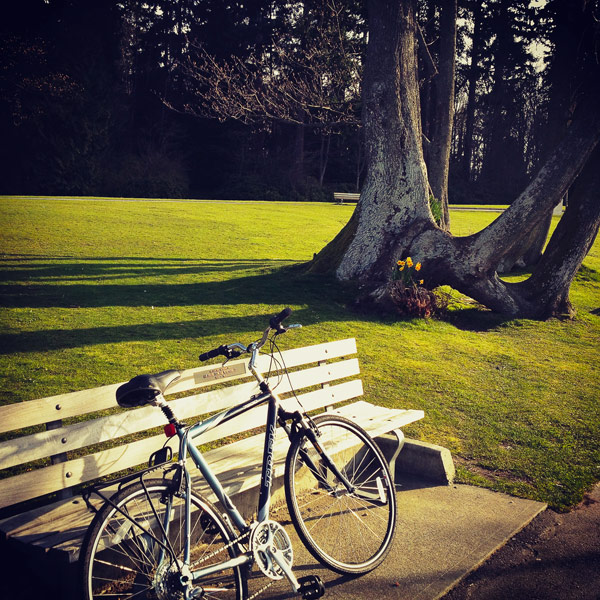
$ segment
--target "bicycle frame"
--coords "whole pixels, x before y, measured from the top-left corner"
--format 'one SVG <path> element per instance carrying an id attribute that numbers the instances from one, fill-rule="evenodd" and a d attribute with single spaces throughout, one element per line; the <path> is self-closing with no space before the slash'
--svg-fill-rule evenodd
<path id="1" fill-rule="evenodd" d="M 297 375 L 302 388 L 310 384 L 303 372 L 290 374 L 274 338 L 299 324 L 283 327 L 282 322 L 292 312 L 288 307 L 270 319 L 262 338 L 246 346 L 240 343 L 221 345 L 199 355 L 200 362 L 223 356 L 226 362 L 193 372 L 194 383 L 202 385 L 249 375 L 257 381 L 228 390 L 222 400 L 228 399 L 240 389 L 252 390 L 243 402 L 187 424 L 178 419 L 164 397 L 183 373 L 173 369 L 154 374 L 138 375 L 115 390 L 117 403 L 123 408 L 151 405 L 161 409 L 169 424 L 164 430 L 168 438 L 177 437 L 152 454 L 146 470 L 95 486 L 83 496 L 96 514 L 83 542 L 82 573 L 86 597 L 95 598 L 118 589 L 137 596 L 143 587 L 164 599 L 173 595 L 192 600 L 217 590 L 244 596 L 252 570 L 273 580 L 287 579 L 293 591 L 307 598 L 319 598 L 325 591 L 320 577 L 313 575 L 296 578 L 293 569 L 292 544 L 288 530 L 270 516 L 275 470 L 285 487 L 285 498 L 294 527 L 309 552 L 324 565 L 341 574 L 364 574 L 385 560 L 394 532 L 395 500 L 390 474 L 383 455 L 369 435 L 349 418 L 331 413 L 312 418 L 307 410 L 330 398 L 308 394 L 310 406 L 303 407 L 304 396 L 296 396 Z M 230 446 L 230 466 L 214 469 L 209 463 L 212 453 L 204 454 L 200 449 L 204 439 L 221 437 L 207 432 L 248 413 L 240 432 L 265 424 L 265 433 Z M 227 477 L 241 478 L 244 490 L 251 485 L 259 498 L 255 517 L 243 515 L 233 502 L 238 486 Z M 236 467 L 235 452 L 247 454 L 247 448 L 254 448 L 246 460 L 253 464 L 247 482 Z M 342 523 L 349 543 L 338 549 L 329 529 Z M 203 480 L 198 492 L 193 489 L 190 461 L 198 468 Z M 214 507 L 201 490 L 206 484 L 217 499 L 218 507 Z M 274 392 L 286 375 L 285 400 Z M 97 493 L 104 502 L 101 510 L 87 499 Z M 239 361 L 226 368 L 227 361 L 249 353 L 249 361 Z M 270 352 L 258 361 L 260 349 L 270 340 Z M 284 464 L 286 442 L 278 426 L 288 435 L 290 447 Z M 239 430 L 229 425 L 221 436 Z M 253 598 L 268 588 L 272 582 L 252 594 Z M 187 388 L 190 373 L 186 373 L 182 390 Z M 320 529 L 314 529 L 314 521 L 326 524 Z M 262 464 L 257 465 L 262 448 Z"/>
<path id="2" fill-rule="evenodd" d="M 268 384 L 254 366 L 257 350 L 249 361 L 249 369 L 258 382 L 260 390 L 259 394 L 240 404 L 220 412 L 205 420 L 187 428 L 177 427 L 179 439 L 179 461 L 186 472 L 185 465 L 188 454 L 191 458 L 214 493 L 223 506 L 228 516 L 241 534 L 247 533 L 250 527 L 227 494 L 200 451 L 192 441 L 221 424 L 225 423 L 266 402 L 268 405 L 257 513 L 257 522 L 261 523 L 269 518 L 274 459 L 273 452 L 277 423 L 282 424 L 290 438 L 294 433 L 291 428 L 285 425 L 285 420 L 294 417 L 293 413 L 288 413 L 281 408 L 279 396 L 271 390 Z M 252 552 L 247 552 L 235 558 L 191 572 L 191 579 L 195 580 L 229 568 L 250 564 L 253 559 Z M 316 436 L 310 427 L 301 424 L 299 431 L 306 434 L 318 450 L 324 463 L 344 485 L 350 494 L 354 489 L 329 456 L 325 454 L 318 444 Z M 191 482 L 189 477 L 185 477 L 186 500 L 185 517 L 185 526 L 186 541 L 184 551 L 184 563 L 189 566 L 190 556 Z M 280 565 L 296 591 L 299 584 L 287 565 Z M 326 480 L 307 457 L 310 467 L 325 487 L 330 487 Z"/>

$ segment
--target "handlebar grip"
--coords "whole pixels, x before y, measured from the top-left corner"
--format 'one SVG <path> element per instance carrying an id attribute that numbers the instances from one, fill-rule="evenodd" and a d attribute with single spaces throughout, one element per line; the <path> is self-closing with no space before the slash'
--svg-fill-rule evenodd
<path id="1" fill-rule="evenodd" d="M 292 314 L 292 310 L 288 307 L 284 309 L 278 314 L 272 317 L 269 322 L 270 327 L 277 330 L 281 329 L 281 324 L 283 320 L 284 320 Z"/>
<path id="2" fill-rule="evenodd" d="M 205 361 L 220 355 L 224 355 L 227 348 L 225 345 L 219 347 L 206 352 L 199 355 L 199 361 Z"/>

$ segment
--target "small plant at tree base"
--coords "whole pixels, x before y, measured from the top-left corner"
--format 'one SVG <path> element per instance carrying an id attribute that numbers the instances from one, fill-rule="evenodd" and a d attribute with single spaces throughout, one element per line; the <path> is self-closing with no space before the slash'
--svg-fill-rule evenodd
<path id="1" fill-rule="evenodd" d="M 388 292 L 390 300 L 396 312 L 403 316 L 428 318 L 436 314 L 444 312 L 447 307 L 448 301 L 446 297 L 424 287 L 424 279 L 420 278 L 420 273 L 422 266 L 420 262 L 414 262 L 410 256 L 403 260 L 399 260 L 394 269 Z"/>
<path id="2" fill-rule="evenodd" d="M 421 262 L 414 263 L 411 257 L 407 257 L 406 260 L 398 260 L 395 269 L 394 268 L 392 279 L 395 281 L 401 281 L 406 286 L 423 285 L 424 281 L 419 278 L 418 274 L 422 267 Z"/>

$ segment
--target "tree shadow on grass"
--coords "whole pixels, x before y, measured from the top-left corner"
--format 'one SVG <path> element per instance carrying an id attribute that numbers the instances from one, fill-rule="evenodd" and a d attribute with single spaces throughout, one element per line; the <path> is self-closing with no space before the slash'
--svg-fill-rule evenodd
<path id="1" fill-rule="evenodd" d="M 0 271 L 0 282 L 22 282 L 57 285 L 71 282 L 82 281 L 84 285 L 94 285 L 105 281 L 155 277 L 189 275 L 204 275 L 216 272 L 233 273 L 251 269 L 281 267 L 296 261 L 286 260 L 241 260 L 219 259 L 144 258 L 132 257 L 79 259 L 74 257 L 44 258 L 20 260 L 17 265 L 5 264 Z"/>
<path id="2" fill-rule="evenodd" d="M 110 262 L 33 263 L 24 267 L 20 265 L 16 269 L 6 268 L 0 272 L 0 281 L 8 282 L 0 285 L 0 306 L 7 308 L 84 308 L 154 306 L 184 306 L 200 304 L 252 302 L 278 303 L 277 298 L 269 300 L 281 290 L 284 276 L 279 275 L 282 268 L 289 266 L 292 261 L 278 260 L 198 260 L 184 266 L 174 265 L 169 258 L 149 267 L 142 263 L 133 264 L 125 259 L 116 259 Z M 173 278 L 180 276 L 198 276 L 198 281 L 191 283 L 178 283 Z M 224 281 L 202 281 L 213 273 L 223 273 Z M 147 279 L 152 277 L 164 279 L 164 283 L 142 281 L 135 283 L 136 279 Z M 111 283 L 119 279 L 127 280 L 122 283 Z M 248 272 L 249 276 L 243 277 L 244 271 Z"/>
<path id="3" fill-rule="evenodd" d="M 252 332 L 265 329 L 265 314 L 207 320 L 202 318 L 202 306 L 247 304 L 252 305 L 265 304 L 283 308 L 288 305 L 304 305 L 312 308 L 296 311 L 295 318 L 307 325 L 322 319 L 340 319 L 340 311 L 331 305 L 342 302 L 342 286 L 331 279 L 321 276 L 305 275 L 301 265 L 286 266 L 290 261 L 254 261 L 220 261 L 217 267 L 213 260 L 202 266 L 226 272 L 224 281 L 200 281 L 196 283 L 176 283 L 171 280 L 169 269 L 164 272 L 166 283 L 85 283 L 59 284 L 39 282 L 28 284 L 0 284 L 0 306 L 7 308 L 51 308 L 72 309 L 133 307 L 145 311 L 172 306 L 198 306 L 198 319 L 172 322 L 152 322 L 135 325 L 103 326 L 84 328 L 50 329 L 0 334 L 0 354 L 47 351 L 101 344 L 137 341 L 175 340 L 233 332 L 245 331 Z M 64 278 L 73 265 L 69 264 L 60 276 Z M 242 269 L 246 269 L 249 273 L 244 277 Z"/>
<path id="4" fill-rule="evenodd" d="M 339 310 L 354 295 L 352 290 L 328 277 L 305 274 L 303 265 L 283 260 L 245 260 L 124 257 L 112 258 L 39 257 L 35 256 L 25 258 L 21 256 L 17 265 L 4 267 L 0 272 L 0 302 L 0 307 L 41 309 L 48 308 L 72 309 L 128 307 L 144 310 L 174 306 L 198 306 L 198 319 L 192 320 L 131 325 L 65 329 L 51 329 L 0 335 L 0 354 L 48 351 L 92 345 L 136 341 L 176 340 L 232 332 L 262 330 L 266 315 L 203 320 L 201 306 L 249 304 L 267 304 L 281 307 L 301 304 L 312 308 L 296 315 L 299 321 L 309 324 L 321 320 L 375 320 L 393 323 L 399 320 L 390 315 L 383 317 L 357 310 Z M 492 312 L 475 303 L 457 307 L 438 318 L 464 331 L 483 332 L 495 329 L 512 320 Z M 223 272 L 222 281 L 202 280 Z M 176 283 L 179 274 L 185 278 L 183 283 Z"/>
<path id="5" fill-rule="evenodd" d="M 258 314 L 236 317 L 229 317 L 213 319 L 202 319 L 200 314 L 198 319 L 173 322 L 149 323 L 134 325 L 112 326 L 56 330 L 44 330 L 0 335 L 0 355 L 28 352 L 44 352 L 102 344 L 110 344 L 134 341 L 156 341 L 188 339 L 218 334 L 238 333 L 242 331 L 253 332 L 263 330 L 268 321 L 269 314 Z M 316 322 L 315 314 L 307 309 L 294 310 L 294 319 L 306 325 Z"/>
<path id="6" fill-rule="evenodd" d="M 482 305 L 477 306 L 461 308 L 450 311 L 439 319 L 449 323 L 462 331 L 479 332 L 484 332 L 496 329 L 515 319 L 513 317 L 509 317 L 493 312 Z"/>
<path id="7" fill-rule="evenodd" d="M 575 276 L 575 280 L 580 282 L 584 282 L 586 283 L 591 282 L 600 283 L 600 272 L 585 265 L 581 265 L 578 271 Z"/>
<path id="8" fill-rule="evenodd" d="M 242 277 L 216 282 L 147 284 L 131 285 L 86 285 L 76 284 L 63 286 L 59 285 L 39 286 L 0 286 L 0 306 L 12 308 L 64 308 L 143 307 L 196 306 L 220 304 L 260 304 L 304 303 L 305 296 L 319 297 L 319 283 L 313 277 L 287 277 L 278 272 L 268 274 Z"/>

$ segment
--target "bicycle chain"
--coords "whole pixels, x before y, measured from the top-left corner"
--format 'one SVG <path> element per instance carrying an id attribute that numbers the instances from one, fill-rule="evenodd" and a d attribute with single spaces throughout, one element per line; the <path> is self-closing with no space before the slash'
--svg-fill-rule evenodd
<path id="1" fill-rule="evenodd" d="M 204 556 L 199 560 L 189 567 L 194 568 L 200 564 L 210 559 L 237 544 L 241 542 L 244 538 L 248 538 L 251 532 L 247 531 L 234 539 L 230 542 L 207 556 Z"/>
<path id="2" fill-rule="evenodd" d="M 260 589 L 247 599 L 248 600 L 253 600 L 268 589 L 277 582 L 273 581 L 275 580 L 270 580 L 264 587 Z"/>

